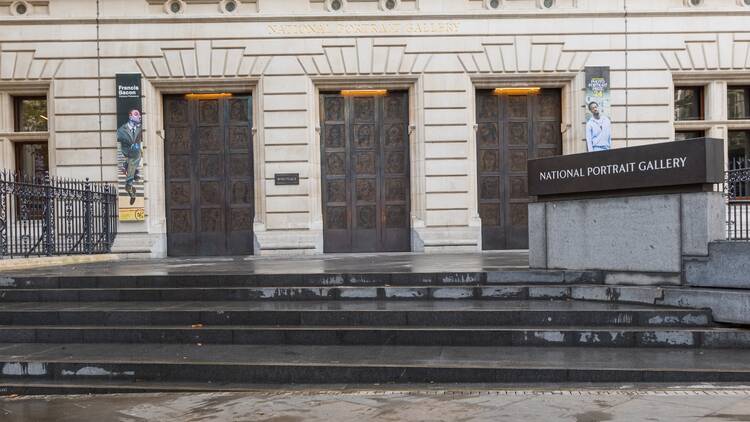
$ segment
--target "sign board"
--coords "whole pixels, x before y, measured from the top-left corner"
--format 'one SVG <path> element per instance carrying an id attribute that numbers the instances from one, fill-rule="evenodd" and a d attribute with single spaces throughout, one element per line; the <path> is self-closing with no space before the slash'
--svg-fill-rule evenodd
<path id="1" fill-rule="evenodd" d="M 118 210 L 119 214 L 119 221 L 143 221 L 145 218 L 145 211 L 141 208 L 128 208 L 122 209 L 122 208 Z"/>
<path id="2" fill-rule="evenodd" d="M 618 149 L 529 160 L 528 165 L 529 194 L 533 196 L 543 196 L 598 192 L 606 192 L 652 188 L 661 188 L 722 183 L 724 176 L 724 154 L 723 139 L 698 138 L 692 140 L 669 142 L 651 145 Z"/>
<path id="3" fill-rule="evenodd" d="M 274 176 L 275 185 L 299 185 L 299 173 L 276 173 Z"/>
<path id="4" fill-rule="evenodd" d="M 116 132 L 118 169 L 118 204 L 120 221 L 141 221 L 145 219 L 144 205 L 144 190 L 142 170 L 143 142 L 142 123 L 142 96 L 141 74 L 116 74 L 116 88 L 117 128 Z"/>

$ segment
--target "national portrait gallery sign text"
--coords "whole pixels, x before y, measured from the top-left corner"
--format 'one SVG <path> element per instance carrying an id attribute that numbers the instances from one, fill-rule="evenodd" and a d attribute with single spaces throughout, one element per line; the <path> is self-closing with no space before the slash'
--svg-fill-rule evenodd
<path id="1" fill-rule="evenodd" d="M 528 167 L 529 195 L 542 196 L 629 190 L 645 188 L 699 186 L 723 181 L 723 141 L 718 139 L 701 138 L 687 141 L 671 142 L 652 145 L 529 160 Z"/>
<path id="2" fill-rule="evenodd" d="M 584 177 L 617 174 L 623 174 L 650 171 L 676 169 L 686 167 L 688 158 L 685 156 L 664 159 L 650 160 L 645 160 L 637 162 L 597 165 L 572 169 L 551 170 L 539 172 L 539 177 L 540 181 L 558 180 L 565 179 L 572 179 Z"/>
<path id="3" fill-rule="evenodd" d="M 449 22 L 435 21 L 433 22 L 320 22 L 298 23 L 276 23 L 267 25 L 268 32 L 273 35 L 367 35 L 390 34 L 448 34 L 459 33 L 460 23 L 456 22 Z"/>

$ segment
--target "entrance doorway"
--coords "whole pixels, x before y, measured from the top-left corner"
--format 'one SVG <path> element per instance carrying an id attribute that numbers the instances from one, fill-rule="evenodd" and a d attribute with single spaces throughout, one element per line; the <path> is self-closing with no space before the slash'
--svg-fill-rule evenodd
<path id="1" fill-rule="evenodd" d="M 542 89 L 538 95 L 495 95 L 494 90 L 478 90 L 476 96 L 477 120 L 477 153 L 479 213 L 482 221 L 482 245 L 484 250 L 507 249 L 528 249 L 528 201 L 527 160 L 562 154 L 561 120 L 561 91 L 557 89 Z"/>
<path id="2" fill-rule="evenodd" d="M 208 256 L 253 254 L 253 235 L 252 231 L 254 215 L 251 95 L 236 95 L 230 97 L 193 99 L 183 96 L 164 96 L 164 103 L 166 200 L 168 256 Z"/>
<path id="3" fill-rule="evenodd" d="M 379 96 L 345 96 L 340 93 L 323 93 L 320 97 L 321 141 L 321 170 L 325 252 L 397 252 L 410 250 L 410 193 L 408 115 L 408 94 L 402 90 Z"/>

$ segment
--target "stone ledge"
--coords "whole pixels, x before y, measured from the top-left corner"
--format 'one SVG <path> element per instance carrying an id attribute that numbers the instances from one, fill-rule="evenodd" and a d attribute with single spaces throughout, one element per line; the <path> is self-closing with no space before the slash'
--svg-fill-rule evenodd
<path id="1" fill-rule="evenodd" d="M 720 289 L 687 287 L 651 286 L 613 286 L 575 285 L 570 287 L 570 291 L 561 291 L 553 298 L 562 299 L 569 298 L 583 300 L 590 300 L 610 302 L 648 304 L 700 309 L 710 309 L 715 322 L 750 325 L 750 289 Z M 549 290 L 545 292 L 545 297 L 550 294 Z"/>
<path id="2" fill-rule="evenodd" d="M 689 286 L 704 287 L 731 288 L 750 288 L 750 242 L 737 242 L 721 241 L 719 242 L 711 242 L 708 246 L 708 257 L 686 257 L 683 263 L 685 281 Z"/>
<path id="3" fill-rule="evenodd" d="M 32 268 L 48 267 L 66 265 L 107 262 L 122 260 L 122 256 L 118 254 L 100 254 L 98 255 L 78 255 L 64 256 L 42 257 L 0 260 L 0 271 L 5 270 L 20 270 Z"/>
<path id="4" fill-rule="evenodd" d="M 711 309 L 714 320 L 719 322 L 741 324 L 750 324 L 750 290 L 709 289 L 687 288 L 664 288 L 664 298 L 657 304 L 694 308 Z"/>

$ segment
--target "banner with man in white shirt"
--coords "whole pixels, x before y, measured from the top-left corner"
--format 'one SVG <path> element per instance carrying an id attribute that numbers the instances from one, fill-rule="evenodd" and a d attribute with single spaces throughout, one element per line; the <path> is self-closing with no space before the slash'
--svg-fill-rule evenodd
<path id="1" fill-rule="evenodd" d="M 592 152 L 612 149 L 612 125 L 609 117 L 610 103 L 610 74 L 609 67 L 585 67 L 586 87 L 586 95 L 585 99 L 586 109 L 586 135 L 587 151 Z"/>

